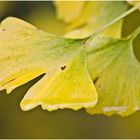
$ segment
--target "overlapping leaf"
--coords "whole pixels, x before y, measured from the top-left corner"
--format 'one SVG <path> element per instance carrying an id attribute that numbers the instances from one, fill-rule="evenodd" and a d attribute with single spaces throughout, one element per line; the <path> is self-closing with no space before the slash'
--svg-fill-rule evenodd
<path id="1" fill-rule="evenodd" d="M 109 28 L 99 35 L 100 37 L 95 38 L 93 41 L 92 47 L 90 46 L 89 48 L 88 67 L 96 86 L 99 93 L 99 102 L 94 108 L 88 109 L 88 112 L 92 114 L 104 114 L 108 115 L 117 114 L 124 116 L 129 115 L 139 109 L 140 105 L 139 99 L 140 101 L 140 88 L 137 86 L 140 81 L 140 72 L 139 74 L 140 67 L 138 62 L 135 57 L 133 53 L 131 41 L 127 40 L 118 40 L 110 38 L 104 38 L 107 37 L 120 38 L 121 34 L 122 20 Z M 113 2 L 106 2 L 102 5 L 103 2 L 92 2 L 86 5 L 87 9 L 82 10 L 80 18 L 78 18 L 71 24 L 69 29 L 75 29 L 71 32 L 67 34 L 66 33 L 66 37 L 75 38 L 79 38 L 86 37 L 90 35 L 108 23 L 109 23 L 111 18 L 114 19 L 116 14 L 120 15 L 127 6 L 125 2 L 117 2 L 115 6 Z M 133 73 L 138 73 L 137 75 L 135 74 L 133 78 Z M 106 10 L 107 12 L 102 13 Z M 101 35 L 105 37 L 99 38 L 102 36 Z M 132 93 L 133 99 L 131 96 Z M 91 6 L 95 6 L 94 8 Z"/>
<path id="2" fill-rule="evenodd" d="M 118 1 L 114 3 L 113 1 L 104 2 L 102 1 L 90 1 L 85 4 L 84 8 L 81 12 L 80 16 L 79 16 L 70 24 L 69 28 L 69 32 L 65 35 L 66 37 L 75 38 L 84 38 L 89 36 L 100 29 L 104 26 L 111 22 L 114 19 L 123 13 L 127 10 L 128 5 L 126 2 Z M 106 36 L 119 38 L 121 35 L 121 33 L 122 21 L 119 21 L 119 22 L 115 24 L 111 27 L 106 30 L 108 31 L 104 31 L 102 34 Z M 68 14 L 67 16 L 69 16 Z M 61 5 L 61 2 L 60 3 Z"/>
<path id="3" fill-rule="evenodd" d="M 139 27 L 131 36 L 125 39 L 116 39 L 101 37 L 97 37 L 90 43 L 89 47 L 88 62 L 88 66 L 90 74 L 94 82 L 98 92 L 99 98 L 97 105 L 93 108 L 86 110 L 91 114 L 105 114 L 107 115 L 118 114 L 122 116 L 126 116 L 140 109 L 140 64 L 136 58 L 135 57 L 133 50 L 133 46 L 132 44 L 135 37 L 140 31 Z"/>
<path id="4" fill-rule="evenodd" d="M 24 97 L 21 103 L 21 108 L 24 110 L 28 110 L 33 108 L 39 105 L 41 105 L 43 109 L 51 110 L 55 110 L 59 108 L 70 108 L 75 110 L 79 109 L 83 107 L 92 107 L 96 104 L 97 100 L 97 95 L 96 90 L 88 73 L 85 60 L 86 58 L 86 51 L 83 45 L 83 40 L 78 40 L 64 39 L 51 34 L 46 33 L 23 21 L 15 18 L 8 18 L 2 22 L 0 28 L 0 90 L 6 89 L 9 94 L 12 90 L 21 85 L 42 74 L 45 74 L 43 78 L 34 85 L 27 93 Z"/>
<path id="5" fill-rule="evenodd" d="M 139 31 L 133 32 L 135 33 L 128 38 L 124 39 L 118 39 L 108 38 L 104 36 L 109 36 L 117 38 L 121 37 L 121 31 L 122 21 L 115 24 L 102 33 L 104 37 L 100 35 L 91 41 L 88 40 L 85 44 L 85 39 L 81 40 L 66 39 L 50 34 L 46 33 L 23 21 L 15 18 L 8 18 L 2 22 L 0 28 L 0 90 L 6 89 L 7 93 L 9 93 L 17 87 L 31 80 L 40 75 L 44 74 L 43 78 L 36 83 L 27 93 L 24 97 L 21 103 L 21 108 L 26 111 L 31 109 L 39 105 L 41 105 L 43 109 L 54 110 L 61 108 L 69 108 L 75 110 L 82 108 L 87 108 L 87 111 L 92 114 L 104 114 L 108 115 L 117 114 L 124 116 L 131 114 L 140 108 L 140 89 L 139 85 L 140 81 L 140 65 L 133 52 L 132 42 Z M 126 3 L 117 1 L 115 6 L 113 2 L 107 2 L 101 5 L 101 2 L 86 2 L 86 4 L 83 2 L 86 8 L 82 11 L 82 15 L 73 22 L 70 27 L 72 29 L 78 28 L 79 33 L 75 31 L 67 35 L 70 37 L 77 38 L 81 38 L 89 36 L 94 32 L 103 27 L 126 10 Z M 88 65 L 88 70 L 86 65 L 86 51 L 88 47 L 88 57 L 87 61 Z M 97 104 L 97 93 L 98 91 L 99 95 L 99 100 Z M 95 88 L 93 82 L 94 82 L 97 89 L 97 92 Z M 72 21 L 74 19 L 70 19 L 66 22 Z M 95 16 L 92 18 L 93 12 Z M 85 27 L 87 32 L 84 32 Z M 106 11 L 106 15 L 103 11 Z M 119 9 L 119 11 L 115 11 Z"/>

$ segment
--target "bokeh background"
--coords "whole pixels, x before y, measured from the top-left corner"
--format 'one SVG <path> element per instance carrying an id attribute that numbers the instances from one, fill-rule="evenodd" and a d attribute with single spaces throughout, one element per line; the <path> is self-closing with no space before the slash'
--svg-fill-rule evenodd
<path id="1" fill-rule="evenodd" d="M 23 112 L 20 108 L 19 104 L 21 100 L 26 92 L 40 77 L 39 77 L 16 89 L 9 95 L 6 94 L 5 91 L 0 92 L 0 138 L 140 138 L 140 111 L 129 116 L 124 118 L 117 116 L 108 117 L 103 115 L 95 115 L 93 116 L 86 113 L 84 109 L 76 112 L 71 110 L 59 110 L 52 112 L 44 111 L 39 107 L 36 108 L 28 112 Z M 57 21 L 55 13 L 55 7 L 51 1 L 41 2 L 22 1 L 10 2 L 6 1 L 4 2 L 0 1 L 0 21 L 9 16 L 18 17 L 27 21 L 41 29 L 42 29 L 48 32 L 53 33 L 60 35 L 64 33 L 66 29 L 66 25 L 61 21 Z M 123 36 L 126 36 L 130 33 L 140 25 L 140 12 L 136 11 L 125 18 L 123 28 Z M 134 40 L 134 50 L 137 58 L 140 62 L 140 35 Z"/>

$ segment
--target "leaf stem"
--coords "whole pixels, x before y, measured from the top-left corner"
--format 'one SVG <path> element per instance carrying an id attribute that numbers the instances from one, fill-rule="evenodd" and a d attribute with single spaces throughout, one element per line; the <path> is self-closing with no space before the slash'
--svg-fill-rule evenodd
<path id="1" fill-rule="evenodd" d="M 132 8 L 128 10 L 124 13 L 118 17 L 116 18 L 108 24 L 106 25 L 102 28 L 97 31 L 90 36 L 90 39 L 94 38 L 96 36 L 112 25 L 116 23 L 118 21 L 125 17 L 139 8 L 140 8 L 140 3 L 139 3 Z"/>

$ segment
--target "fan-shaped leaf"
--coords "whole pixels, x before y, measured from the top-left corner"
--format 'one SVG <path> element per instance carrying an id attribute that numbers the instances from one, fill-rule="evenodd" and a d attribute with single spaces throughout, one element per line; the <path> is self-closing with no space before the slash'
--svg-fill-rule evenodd
<path id="1" fill-rule="evenodd" d="M 28 110 L 33 108 L 39 105 L 41 105 L 43 109 L 51 110 L 55 110 L 59 108 L 70 108 L 75 110 L 79 109 L 83 107 L 92 107 L 96 104 L 97 100 L 97 95 L 96 90 L 88 73 L 85 60 L 86 58 L 86 51 L 83 45 L 83 40 L 78 40 L 64 39 L 48 33 L 46 33 L 23 21 L 15 18 L 8 18 L 2 22 L 0 28 L 0 86 L 1 90 L 6 89 L 9 94 L 12 90 L 21 85 L 42 74 L 45 74 L 43 78 L 32 87 L 27 93 L 23 99 L 21 103 L 21 108 L 24 110 Z"/>
<path id="2" fill-rule="evenodd" d="M 140 28 L 129 37 L 125 39 L 116 39 L 101 37 L 96 37 L 91 43 L 89 47 L 88 64 L 90 74 L 94 82 L 97 89 L 97 91 L 99 95 L 99 99 L 97 104 L 94 108 L 88 109 L 86 110 L 91 114 L 105 114 L 107 115 L 118 114 L 122 116 L 126 116 L 140 109 L 140 85 L 139 87 L 140 81 L 140 65 L 136 58 L 135 57 L 133 50 L 132 42 L 138 32 Z"/>

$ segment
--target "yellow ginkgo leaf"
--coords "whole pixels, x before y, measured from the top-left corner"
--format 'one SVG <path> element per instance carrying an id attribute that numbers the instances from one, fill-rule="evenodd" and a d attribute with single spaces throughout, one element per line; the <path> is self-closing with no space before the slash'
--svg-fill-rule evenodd
<path id="1" fill-rule="evenodd" d="M 97 100 L 97 95 L 96 90 L 89 75 L 86 65 L 85 58 L 86 60 L 86 48 L 83 47 L 83 40 L 78 40 L 66 39 L 44 32 L 25 22 L 21 20 L 12 17 L 8 18 L 1 23 L 0 30 L 0 90 L 6 89 L 9 94 L 12 90 L 21 85 L 42 74 L 45 74 L 43 78 L 34 85 L 27 93 L 24 97 L 21 103 L 21 108 L 26 111 L 31 109 L 39 105 L 41 105 L 43 109 L 51 110 L 55 110 L 61 108 L 69 108 L 75 110 L 85 107 L 92 107 L 96 104 Z"/>
<path id="2" fill-rule="evenodd" d="M 104 114 L 108 115 L 117 114 L 122 116 L 126 116 L 140 109 L 140 64 L 136 58 L 135 57 L 133 50 L 133 41 L 134 39 L 140 31 L 139 27 L 132 35 L 127 38 L 123 39 L 115 39 L 111 38 L 99 37 L 94 38 L 91 42 L 89 46 L 88 62 L 88 66 L 90 74 L 94 82 L 98 92 L 99 98 L 97 105 L 93 108 L 86 110 L 91 114 Z"/>
<path id="3" fill-rule="evenodd" d="M 64 22 L 69 23 L 71 22 L 79 16 L 83 8 L 87 2 L 85 1 L 56 1 L 58 0 L 54 1 L 54 4 L 56 8 L 56 11 L 57 17 L 59 20 L 63 20 Z"/>
<path id="4" fill-rule="evenodd" d="M 111 1 L 106 2 L 100 1 L 89 1 L 84 7 L 84 8 L 81 12 L 80 16 L 73 21 L 70 25 L 69 28 L 69 32 L 66 33 L 65 37 L 74 38 L 84 38 L 89 36 L 97 31 L 103 27 L 108 24 L 114 19 L 119 16 L 127 10 L 128 6 L 129 5 L 125 2 L 121 1 L 115 1 L 117 2 Z M 102 33 L 102 35 L 110 37 L 120 38 L 121 37 L 122 23 L 123 22 L 122 20 L 117 23 L 113 25 L 112 26 Z"/>

